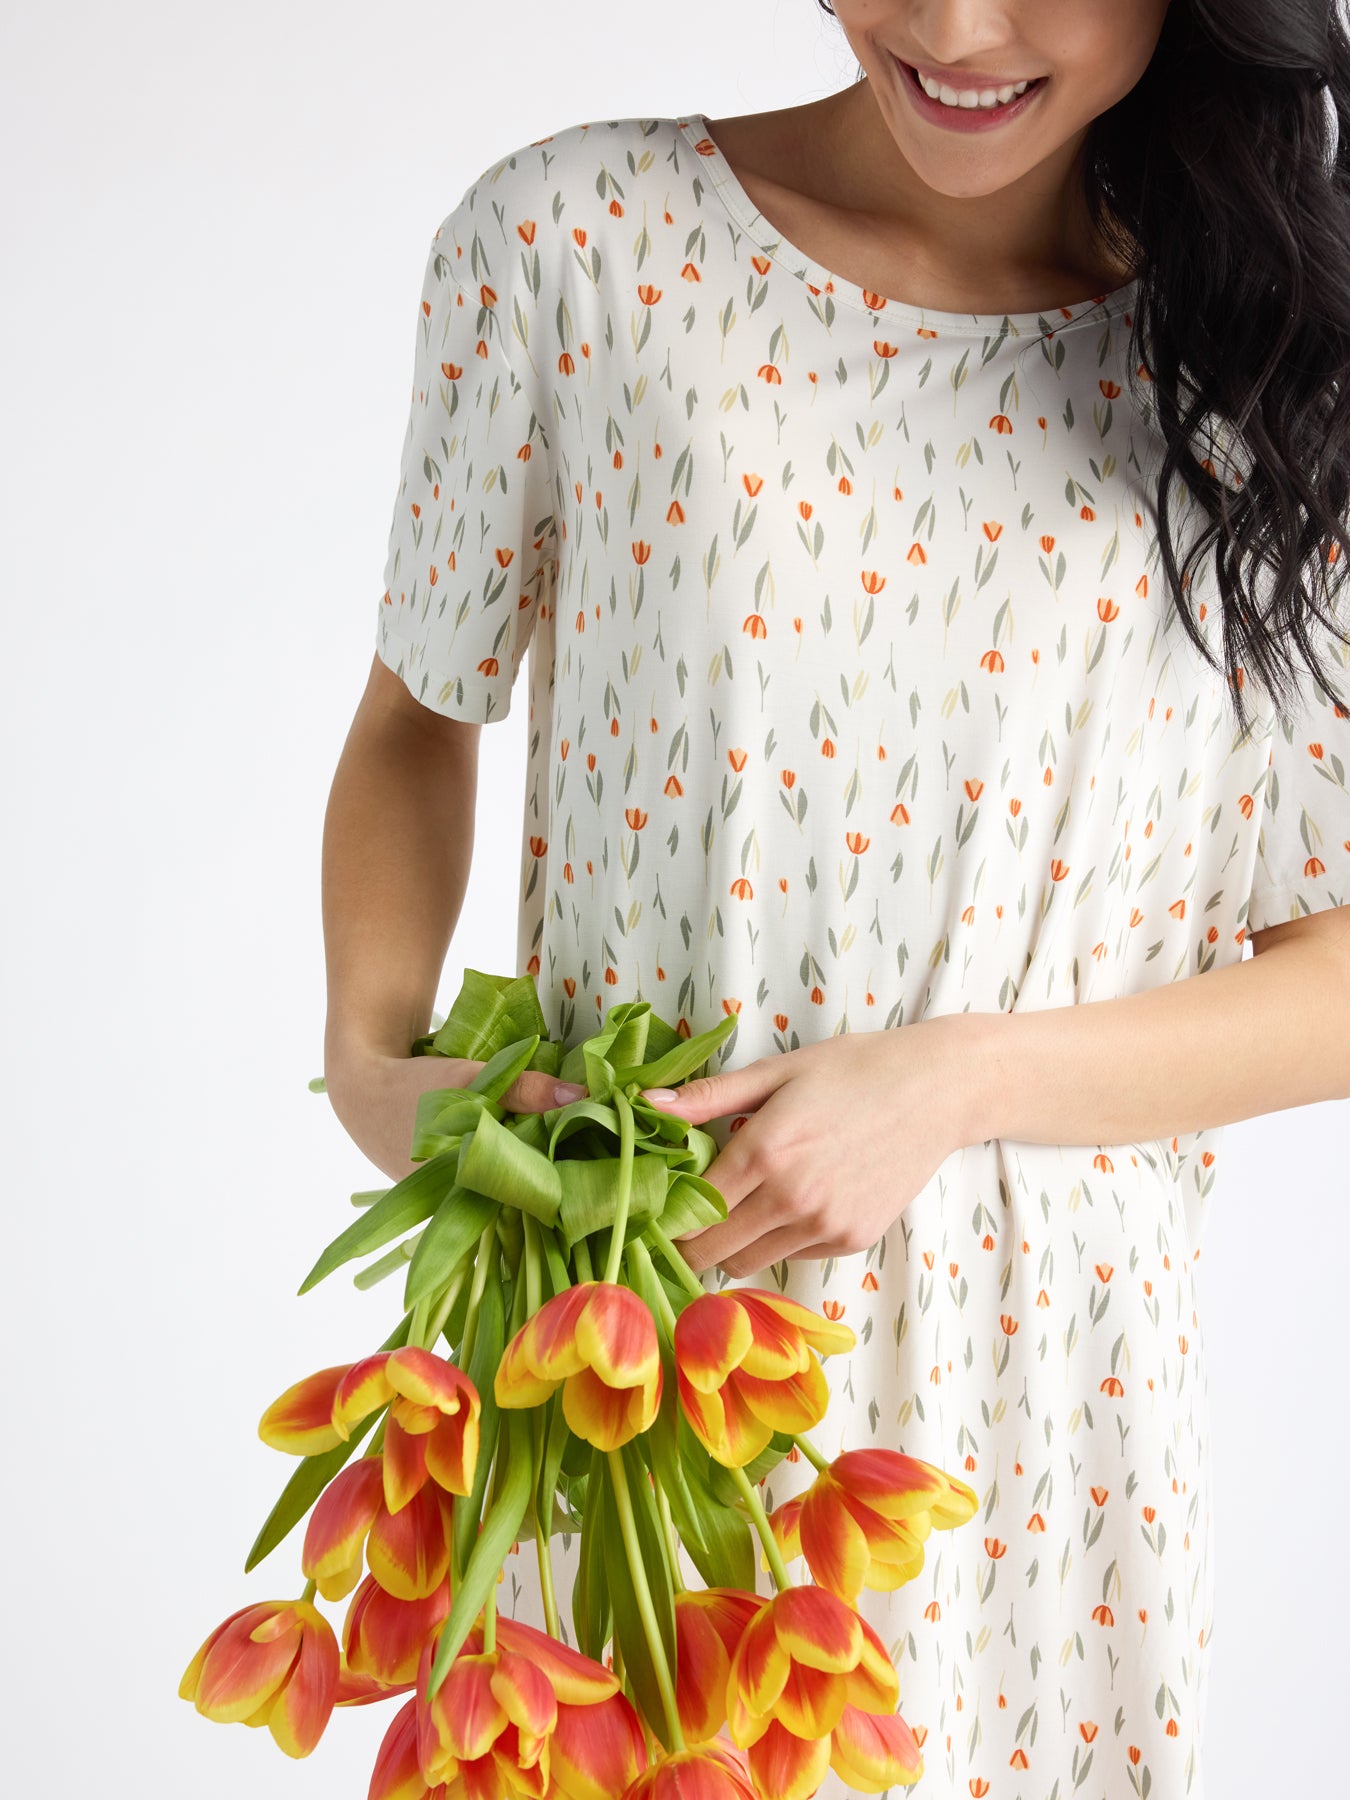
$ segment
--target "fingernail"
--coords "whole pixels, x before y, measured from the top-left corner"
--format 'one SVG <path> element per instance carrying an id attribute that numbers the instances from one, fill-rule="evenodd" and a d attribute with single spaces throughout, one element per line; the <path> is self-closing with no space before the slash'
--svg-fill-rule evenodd
<path id="1" fill-rule="evenodd" d="M 674 1090 L 667 1088 L 640 1089 L 641 1096 L 654 1104 L 662 1105 L 669 1104 L 677 1098 Z"/>
<path id="2" fill-rule="evenodd" d="M 586 1096 L 587 1090 L 584 1086 L 571 1083 L 559 1082 L 554 1086 L 554 1100 L 559 1105 L 564 1105 Z"/>

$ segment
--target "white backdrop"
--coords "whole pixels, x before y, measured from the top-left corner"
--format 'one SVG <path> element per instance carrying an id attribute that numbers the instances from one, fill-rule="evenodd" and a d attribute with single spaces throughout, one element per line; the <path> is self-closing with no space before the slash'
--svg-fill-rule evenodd
<path id="1" fill-rule="evenodd" d="M 368 668 L 409 395 L 413 319 L 428 239 L 474 175 L 498 155 L 582 119 L 758 111 L 816 98 L 854 78 L 848 46 L 810 0 L 688 0 L 679 8 L 520 0 L 508 7 L 244 3 L 222 11 L 76 1 L 58 9 L 8 7 L 0 26 L 4 203 L 4 586 L 10 621 L 3 728 L 6 1220 L 3 1312 L 8 1362 L 5 1619 L 0 1635 L 4 1789 L 27 1800 L 191 1794 L 198 1800 L 361 1800 L 391 1706 L 342 1711 L 309 1760 L 286 1760 L 265 1733 L 208 1724 L 175 1695 L 181 1669 L 211 1626 L 241 1605 L 298 1592 L 299 1533 L 247 1578 L 242 1559 L 292 1464 L 256 1439 L 259 1412 L 284 1385 L 385 1335 L 392 1295 L 331 1280 L 299 1300 L 294 1289 L 360 1188 L 386 1185 L 306 1082 L 321 1072 L 325 996 L 319 901 L 321 823 L 335 764 Z M 1347 1197 L 1350 1102 L 1261 1117 L 1228 1129 L 1200 1277 L 1212 1373 L 1218 1595 L 1207 1737 L 1212 1796 L 1238 1800 L 1284 1786 L 1334 1791 L 1349 1585 L 1336 1538 L 1348 1456 L 1333 1413 L 1343 1341 L 1328 1272 Z M 443 1012 L 468 965 L 509 973 L 526 720 L 521 706 L 484 735 L 475 869 L 440 991 Z M 1260 1104 L 1262 1045 L 1235 1045 Z"/>

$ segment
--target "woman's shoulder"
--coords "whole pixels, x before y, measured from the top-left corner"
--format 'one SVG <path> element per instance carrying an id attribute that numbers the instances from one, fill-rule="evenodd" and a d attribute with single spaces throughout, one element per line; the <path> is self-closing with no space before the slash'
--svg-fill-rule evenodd
<path id="1" fill-rule="evenodd" d="M 644 178 L 678 152 L 680 119 L 632 117 L 580 121 L 502 152 L 476 174 L 437 231 L 467 258 L 469 247 L 466 237 L 476 232 L 490 242 L 516 237 L 530 244 L 542 233 L 567 239 L 575 229 L 594 229 L 598 217 L 622 218 Z"/>

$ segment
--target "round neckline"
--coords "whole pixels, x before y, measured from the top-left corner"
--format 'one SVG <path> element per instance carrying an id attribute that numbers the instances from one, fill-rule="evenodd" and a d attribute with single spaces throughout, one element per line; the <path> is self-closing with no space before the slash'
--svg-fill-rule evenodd
<path id="1" fill-rule="evenodd" d="M 880 321 L 893 320 L 938 333 L 997 335 L 1006 328 L 1014 335 L 1038 338 L 1130 310 L 1137 295 L 1138 277 L 1103 295 L 1042 310 L 1002 313 L 959 313 L 939 310 L 877 295 L 881 305 L 873 306 L 862 286 L 834 273 L 776 230 L 758 209 L 708 130 L 707 115 L 692 111 L 674 120 L 689 146 L 700 156 L 704 171 L 727 211 L 761 252 L 811 288 L 830 293 L 832 300 Z"/>

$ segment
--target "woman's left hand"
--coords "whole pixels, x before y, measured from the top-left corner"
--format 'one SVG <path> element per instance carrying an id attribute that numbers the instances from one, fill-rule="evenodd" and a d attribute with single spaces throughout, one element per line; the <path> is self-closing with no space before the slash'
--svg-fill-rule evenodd
<path id="1" fill-rule="evenodd" d="M 747 1115 L 703 1174 L 726 1199 L 728 1218 L 675 1241 L 695 1273 L 715 1263 L 737 1278 L 784 1258 L 821 1258 L 859 1253 L 879 1239 L 952 1152 L 977 1139 L 968 1119 L 970 1085 L 959 1049 L 970 1041 L 962 1026 L 967 1014 L 940 1015 L 905 1027 L 844 1033 L 686 1083 L 659 1106 L 695 1124 L 733 1113 Z"/>

